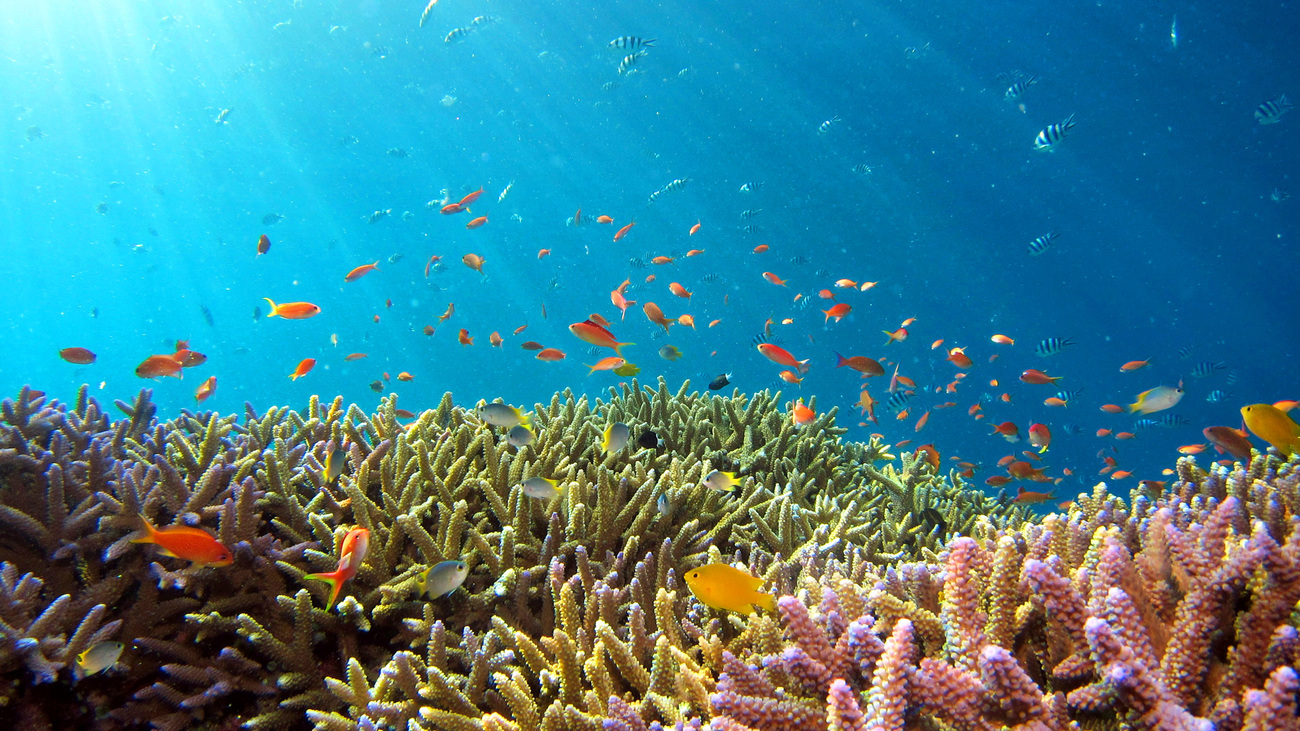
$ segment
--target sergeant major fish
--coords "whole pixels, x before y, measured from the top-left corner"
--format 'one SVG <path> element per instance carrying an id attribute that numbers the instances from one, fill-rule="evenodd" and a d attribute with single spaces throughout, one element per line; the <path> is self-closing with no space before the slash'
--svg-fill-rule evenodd
<path id="1" fill-rule="evenodd" d="M 1254 113 L 1255 118 L 1259 124 L 1264 125 L 1277 123 L 1282 118 L 1280 117 L 1295 106 L 1287 100 L 1286 94 L 1282 94 L 1278 99 L 1266 101 L 1258 105 Z"/>
<path id="2" fill-rule="evenodd" d="M 1040 151 L 1053 149 L 1075 125 L 1073 113 L 1062 122 L 1049 125 L 1039 132 L 1034 141 L 1034 149 Z"/>

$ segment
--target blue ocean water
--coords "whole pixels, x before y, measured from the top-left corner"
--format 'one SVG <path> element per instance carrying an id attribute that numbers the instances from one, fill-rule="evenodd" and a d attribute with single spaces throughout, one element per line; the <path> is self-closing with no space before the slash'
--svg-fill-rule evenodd
<path id="1" fill-rule="evenodd" d="M 1210 424 L 1240 425 L 1240 405 L 1300 397 L 1294 369 L 1300 335 L 1296 288 L 1296 113 L 1262 126 L 1255 107 L 1300 87 L 1284 3 L 1216 7 L 1170 3 L 608 3 L 439 0 L 420 27 L 422 2 L 77 2 L 51 0 L 8 9 L 0 23 L 0 114 L 3 308 L 0 393 L 29 385 L 68 400 L 80 383 L 109 402 L 150 386 L 164 418 L 194 406 L 194 388 L 213 375 L 219 386 L 202 408 L 232 413 L 338 395 L 372 408 L 377 379 L 411 411 L 436 404 L 448 390 L 461 405 L 498 397 L 527 406 L 566 388 L 597 397 L 626 378 L 582 367 L 600 358 L 566 329 L 594 312 L 609 318 L 642 382 L 703 385 L 725 371 L 742 391 L 776 388 L 839 412 L 852 437 L 933 442 L 944 456 L 982 463 L 981 482 L 1013 446 L 990 432 L 990 422 L 1047 423 L 1055 440 L 1044 461 L 1064 497 L 1092 484 L 1106 454 L 1137 479 L 1154 479 Z M 861 426 L 855 404 L 863 383 L 883 403 L 887 381 L 835 368 L 835 351 L 885 360 L 918 384 L 905 421 L 879 407 L 880 423 Z M 1173 410 L 1186 425 L 1142 430 L 1125 442 L 1093 435 L 1098 428 L 1132 432 L 1135 417 L 1098 410 L 1183 379 L 1186 395 Z M 780 344 L 812 365 L 802 385 L 784 384 L 751 342 L 769 319 Z M 180 338 L 209 359 L 180 379 L 142 380 L 133 371 L 147 355 L 171 353 Z M 1043 368 L 1077 393 L 1063 409 L 1042 404 L 1059 389 L 1020 383 L 1024 368 Z M 268 318 L 265 299 L 315 302 L 323 313 L 305 321 Z M 646 300 L 697 322 L 664 335 L 640 310 Z M 958 374 L 936 341 L 965 350 L 975 363 L 954 393 L 937 393 Z M 1077 124 L 1051 152 L 1032 149 L 1037 132 L 1072 115 Z M 655 39 L 622 75 L 619 36 Z M 826 288 L 853 309 L 842 322 L 822 322 Z M 472 214 L 439 215 L 438 208 L 482 187 Z M 622 322 L 608 294 L 626 278 L 634 305 Z M 563 362 L 538 362 L 524 339 L 565 350 Z M 58 351 L 76 345 L 98 354 L 93 365 L 64 363 Z M 1047 337 L 1075 343 L 1049 358 L 1032 352 Z M 1051 231 L 1060 235 L 1045 254 L 1029 256 L 1028 242 Z M 884 334 L 911 317 L 907 341 L 884 346 Z M 302 358 L 316 358 L 316 369 L 296 382 L 287 378 Z M 879 283 L 867 292 L 831 286 L 839 278 Z M 1009 84 L 1037 77 L 1017 101 L 1003 97 Z M 467 252 L 485 257 L 484 277 L 460 263 Z M 615 222 L 565 225 L 577 210 Z M 380 270 L 346 283 L 347 271 L 374 261 Z M 671 363 L 655 352 L 670 342 L 685 354 Z M 680 178 L 688 183 L 647 203 L 651 193 Z M 1225 366 L 1202 379 L 1191 375 L 1204 362 Z M 1141 358 L 1151 367 L 1121 374 L 1120 364 Z M 668 292 L 672 281 L 695 293 L 689 301 Z M 634 219 L 637 225 L 618 243 L 612 233 Z M 255 255 L 260 234 L 273 242 L 267 255 Z M 966 413 L 985 396 L 983 421 Z"/>

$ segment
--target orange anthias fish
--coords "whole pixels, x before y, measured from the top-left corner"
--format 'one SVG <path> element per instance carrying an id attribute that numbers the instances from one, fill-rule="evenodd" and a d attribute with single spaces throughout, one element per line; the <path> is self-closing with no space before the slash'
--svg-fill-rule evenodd
<path id="1" fill-rule="evenodd" d="M 437 263 L 442 257 L 438 255 L 432 255 L 426 264 L 424 272 L 424 277 L 427 279 L 435 263 Z"/>
<path id="2" fill-rule="evenodd" d="M 501 347 L 504 341 L 502 337 L 498 331 L 494 331 L 489 335 L 489 340 L 490 344 L 494 347 Z"/>
<path id="3" fill-rule="evenodd" d="M 324 581 L 332 585 L 327 607 L 333 606 L 341 590 L 343 584 L 355 576 L 363 562 L 367 553 L 370 534 L 368 529 L 358 526 L 348 531 L 343 538 L 339 550 L 340 559 L 335 570 L 331 572 L 307 574 L 304 579 Z"/>
<path id="4" fill-rule="evenodd" d="M 449 303 L 448 307 L 443 314 L 438 317 L 440 324 L 451 317 L 454 313 L 455 309 L 454 303 Z"/>
<path id="5" fill-rule="evenodd" d="M 697 219 L 697 223 L 690 228 L 688 235 L 692 236 L 699 232 L 701 227 L 701 223 L 699 219 Z"/>
<path id="6" fill-rule="evenodd" d="M 1015 443 L 1020 439 L 1018 427 L 1012 421 L 1007 421 L 994 426 L 994 432 L 1003 436 L 1009 442 Z"/>
<path id="7" fill-rule="evenodd" d="M 1250 459 L 1252 452 L 1252 446 L 1244 431 L 1225 426 L 1212 426 L 1204 429 L 1203 434 L 1215 447 L 1220 454 L 1227 452 L 1237 458 L 1245 460 Z"/>
<path id="8" fill-rule="evenodd" d="M 643 311 L 647 317 L 651 322 L 664 328 L 667 334 L 671 325 L 678 322 L 678 318 L 667 318 L 659 307 L 654 302 L 646 302 L 643 306 Z"/>
<path id="9" fill-rule="evenodd" d="M 479 189 L 466 195 L 459 201 L 458 205 L 462 208 L 466 208 L 473 203 L 485 192 L 481 186 Z"/>
<path id="10" fill-rule="evenodd" d="M 356 352 L 358 353 L 351 353 L 345 356 L 344 360 L 349 362 L 359 360 L 368 357 L 366 353 Z"/>
<path id="11" fill-rule="evenodd" d="M 69 347 L 59 351 L 60 357 L 67 362 L 80 365 L 85 365 L 94 363 L 96 359 L 96 355 L 91 351 L 85 348 L 79 347 Z"/>
<path id="12" fill-rule="evenodd" d="M 569 331 L 584 342 L 601 347 L 607 347 L 613 349 L 617 355 L 621 357 L 621 347 L 636 344 L 628 342 L 618 342 L 610 331 L 588 319 L 578 323 L 574 323 L 569 326 Z"/>
<path id="13" fill-rule="evenodd" d="M 852 307 L 846 303 L 839 303 L 826 310 L 821 310 L 825 316 L 824 322 L 828 322 L 833 317 L 838 322 L 851 311 Z"/>
<path id="14" fill-rule="evenodd" d="M 1150 365 L 1150 359 L 1146 360 L 1137 360 L 1124 363 L 1120 368 L 1120 372 L 1129 372 L 1138 370 L 1146 367 Z"/>
<path id="15" fill-rule="evenodd" d="M 774 362 L 794 369 L 800 373 L 807 373 L 809 369 L 808 363 L 810 359 L 806 359 L 801 361 L 796 359 L 792 354 L 780 347 L 771 343 L 760 343 L 756 347 L 759 352 L 765 357 Z"/>
<path id="16" fill-rule="evenodd" d="M 356 281 L 370 272 L 378 269 L 377 265 L 379 261 L 376 261 L 372 264 L 362 265 L 355 268 L 345 275 L 345 282 L 351 282 Z"/>
<path id="17" fill-rule="evenodd" d="M 1056 499 L 1055 498 L 1054 492 L 1045 492 L 1027 491 L 1022 486 L 1017 489 L 1017 495 L 1013 502 L 1024 504 L 1036 504 Z"/>
<path id="18" fill-rule="evenodd" d="M 775 285 L 782 286 L 787 286 L 786 281 L 782 279 L 772 272 L 763 272 L 762 275 L 765 280 Z"/>
<path id="19" fill-rule="evenodd" d="M 211 376 L 201 384 L 196 390 L 195 394 L 196 406 L 204 402 L 215 392 L 217 384 L 217 380 L 216 376 Z"/>
<path id="20" fill-rule="evenodd" d="M 597 371 L 610 371 L 621 367 L 627 363 L 622 357 L 615 356 L 611 356 L 602 359 L 594 365 L 582 364 L 589 368 L 589 376 L 593 374 Z"/>
<path id="21" fill-rule="evenodd" d="M 1020 480 L 1030 480 L 1038 482 L 1046 482 L 1052 480 L 1045 475 L 1045 468 L 1034 468 L 1032 464 L 1026 461 L 1015 461 L 1007 466 L 1008 473 L 1015 479 Z"/>
<path id="22" fill-rule="evenodd" d="M 285 319 L 305 319 L 313 317 L 321 312 L 321 307 L 308 302 L 291 302 L 278 305 L 269 298 L 264 298 L 272 308 L 267 317 L 279 316 Z"/>
<path id="23" fill-rule="evenodd" d="M 701 249 L 692 249 L 687 251 L 686 255 L 688 258 L 696 256 L 701 255 L 706 252 Z"/>
<path id="24" fill-rule="evenodd" d="M 631 222 L 618 230 L 613 237 L 613 241 L 616 242 L 625 237 L 636 224 L 634 219 Z"/>
<path id="25" fill-rule="evenodd" d="M 996 334 L 991 337 L 991 341 L 995 343 L 1009 345 L 1014 345 L 1014 339 L 1001 334 Z"/>
<path id="26" fill-rule="evenodd" d="M 800 426 L 808 424 L 815 420 L 816 415 L 814 411 L 804 404 L 802 400 L 800 400 L 791 405 L 791 419 L 793 424 Z"/>
<path id="27" fill-rule="evenodd" d="M 754 611 L 756 607 L 775 611 L 775 597 L 771 594 L 758 591 L 763 580 L 748 573 L 725 564 L 708 564 L 686 572 L 685 580 L 692 594 L 702 603 L 712 608 L 747 614 Z"/>
<path id="28" fill-rule="evenodd" d="M 450 215 L 462 212 L 464 210 L 459 203 L 453 203 L 445 205 L 441 209 L 441 213 L 444 215 Z"/>
<path id="29" fill-rule="evenodd" d="M 630 285 L 630 279 L 626 279 L 621 285 L 610 293 L 611 302 L 622 312 L 622 319 L 626 320 L 626 310 L 637 302 L 634 300 L 628 300 L 624 295 L 625 289 Z"/>
<path id="30" fill-rule="evenodd" d="M 565 359 L 566 355 L 563 351 L 553 348 L 546 348 L 537 352 L 536 359 L 551 362 Z"/>
<path id="31" fill-rule="evenodd" d="M 234 562 L 232 553 L 211 534 L 200 528 L 179 525 L 167 526 L 161 529 L 156 528 L 141 514 L 143 536 L 131 539 L 131 543 L 152 543 L 161 547 L 163 555 L 189 560 L 196 566 L 227 566 Z"/>
<path id="32" fill-rule="evenodd" d="M 836 368 L 847 366 L 869 377 L 874 376 L 881 376 L 885 373 L 883 366 L 877 361 L 865 356 L 854 356 L 846 358 L 837 352 L 835 352 L 837 360 Z"/>
<path id="33" fill-rule="evenodd" d="M 1056 383 L 1064 377 L 1052 377 L 1040 370 L 1034 369 L 1028 369 L 1023 372 L 1020 377 L 1021 381 L 1029 384 L 1038 385 L 1050 385 Z"/>
<path id="34" fill-rule="evenodd" d="M 690 299 L 693 293 L 689 291 L 682 285 L 676 282 L 671 282 L 669 285 L 670 292 L 675 295 L 682 298 Z"/>
<path id="35" fill-rule="evenodd" d="M 666 265 L 674 262 L 676 258 L 667 256 L 656 256 L 651 259 L 651 263 L 658 265 Z"/>
<path id="36" fill-rule="evenodd" d="M 1047 451 L 1050 446 L 1052 437 L 1050 430 L 1045 424 L 1035 423 L 1030 425 L 1028 432 L 1028 440 L 1034 446 L 1039 447 L 1039 453 L 1041 454 Z"/>
<path id="37" fill-rule="evenodd" d="M 483 274 L 482 268 L 485 262 L 485 258 L 472 252 L 463 256 L 462 259 L 463 263 L 468 267 L 482 274 Z"/>
<path id="38" fill-rule="evenodd" d="M 481 227 L 487 223 L 488 223 L 488 216 L 479 216 L 467 222 L 466 227 L 468 229 L 475 229 Z"/>
<path id="39" fill-rule="evenodd" d="M 972 361 L 964 352 L 964 348 L 952 348 L 948 353 L 947 360 L 951 361 L 956 367 L 963 369 L 968 369 L 973 365 Z"/>
<path id="40" fill-rule="evenodd" d="M 541 259 L 543 258 L 551 253 L 551 249 L 547 248 L 543 248 L 538 250 L 537 259 Z"/>
<path id="41" fill-rule="evenodd" d="M 869 420 L 873 423 L 878 423 L 874 413 L 874 407 L 877 403 L 871 396 L 867 390 L 863 389 L 860 394 L 860 398 L 855 405 L 859 407 L 863 415 L 867 415 Z"/>
<path id="42" fill-rule="evenodd" d="M 469 334 L 467 329 L 463 328 L 459 330 L 458 337 L 458 341 L 461 345 L 466 346 L 473 345 L 473 339 Z"/>
<path id="43" fill-rule="evenodd" d="M 607 215 L 598 215 L 595 221 L 599 224 L 611 224 L 615 221 L 613 218 Z"/>
<path id="44" fill-rule="evenodd" d="M 297 365 L 293 373 L 289 377 L 294 380 L 305 375 L 313 369 L 316 363 L 316 360 L 312 358 L 305 358 Z"/>
<path id="45" fill-rule="evenodd" d="M 894 342 L 902 342 L 906 340 L 909 334 L 906 328 L 901 327 L 892 332 L 888 331 L 881 331 L 889 337 L 885 345 L 891 344 Z"/>
<path id="46" fill-rule="evenodd" d="M 151 355 L 138 365 L 135 371 L 136 375 L 142 378 L 158 378 L 168 376 L 182 378 L 182 364 L 171 355 Z"/>

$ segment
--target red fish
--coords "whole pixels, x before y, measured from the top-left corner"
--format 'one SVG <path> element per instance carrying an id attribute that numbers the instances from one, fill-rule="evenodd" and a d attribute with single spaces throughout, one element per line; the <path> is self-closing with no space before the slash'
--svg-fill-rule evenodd
<path id="1" fill-rule="evenodd" d="M 358 266 L 345 275 L 345 282 L 351 282 L 356 281 L 370 272 L 377 270 L 378 260 L 372 264 Z"/>
<path id="2" fill-rule="evenodd" d="M 972 365 L 972 361 L 964 352 L 964 348 L 951 348 L 946 359 L 950 361 L 957 367 L 963 369 L 969 369 Z"/>
<path id="3" fill-rule="evenodd" d="M 676 282 L 670 282 L 669 287 L 670 291 L 675 295 L 682 298 L 690 299 L 693 293 L 689 291 L 682 285 Z"/>
<path id="4" fill-rule="evenodd" d="M 482 195 L 484 191 L 481 186 L 479 189 L 463 197 L 458 204 L 461 208 L 466 208 L 477 200 Z"/>
<path id="5" fill-rule="evenodd" d="M 846 303 L 839 303 L 826 310 L 821 310 L 825 316 L 824 323 L 829 321 L 833 317 L 838 322 L 851 311 L 852 307 Z"/>
<path id="6" fill-rule="evenodd" d="M 901 327 L 892 332 L 888 331 L 881 331 L 889 337 L 885 345 L 891 344 L 894 342 L 902 342 L 906 340 L 909 334 L 906 328 Z"/>
<path id="7" fill-rule="evenodd" d="M 762 276 L 767 281 L 775 285 L 782 286 L 787 286 L 785 281 L 772 272 L 763 272 Z"/>
<path id="8" fill-rule="evenodd" d="M 473 339 L 469 334 L 467 329 L 461 328 L 458 333 L 458 342 L 463 346 L 469 346 L 473 345 Z"/>
<path id="9" fill-rule="evenodd" d="M 671 325 L 678 322 L 678 318 L 667 318 L 659 307 L 653 302 L 646 302 L 643 306 L 643 311 L 651 322 L 664 328 L 667 334 Z"/>
<path id="10" fill-rule="evenodd" d="M 59 351 L 60 357 L 67 362 L 80 365 L 85 365 L 94 363 L 97 357 L 95 353 L 85 348 L 79 347 L 69 347 Z"/>
<path id="11" fill-rule="evenodd" d="M 157 378 L 169 376 L 178 378 L 182 378 L 182 364 L 170 355 L 151 355 L 136 367 L 135 373 L 140 378 Z"/>
<path id="12" fill-rule="evenodd" d="M 466 229 L 476 229 L 488 223 L 488 216 L 479 216 L 469 221 L 466 225 Z"/>
<path id="13" fill-rule="evenodd" d="M 464 210 L 459 203 L 452 203 L 442 207 L 440 212 L 444 215 L 452 215 L 463 211 Z"/>
<path id="14" fill-rule="evenodd" d="M 837 360 L 836 368 L 847 366 L 854 370 L 864 374 L 867 377 L 884 375 L 884 367 L 877 361 L 865 356 L 854 356 L 846 358 L 837 352 L 835 352 Z"/>
<path id="15" fill-rule="evenodd" d="M 798 426 L 806 425 L 815 420 L 816 415 L 814 411 L 808 407 L 800 400 L 793 404 L 791 408 L 791 415 L 792 423 Z"/>
<path id="16" fill-rule="evenodd" d="M 305 579 L 324 581 L 331 585 L 331 593 L 326 607 L 333 607 L 343 584 L 355 576 L 363 562 L 367 553 L 370 534 L 368 529 L 358 525 L 346 533 L 339 548 L 340 559 L 336 568 L 333 572 L 306 574 Z"/>
<path id="17" fill-rule="evenodd" d="M 773 362 L 795 369 L 800 373 L 806 373 L 809 369 L 808 363 L 810 359 L 806 359 L 801 361 L 796 359 L 792 354 L 780 347 L 771 343 L 761 343 L 756 346 L 758 351 L 767 358 Z"/>
<path id="18" fill-rule="evenodd" d="M 1018 427 L 1012 422 L 1008 421 L 994 426 L 994 431 L 1002 436 L 1009 442 L 1015 443 L 1020 439 Z"/>
<path id="19" fill-rule="evenodd" d="M 1043 453 L 1047 451 L 1051 443 L 1052 436 L 1049 428 L 1045 424 L 1035 423 L 1030 425 L 1028 432 L 1028 440 L 1034 446 L 1039 447 L 1039 454 Z"/>
<path id="20" fill-rule="evenodd" d="M 565 359 L 566 355 L 563 351 L 553 348 L 546 348 L 539 351 L 535 357 L 539 360 L 552 362 Z"/>
<path id="21" fill-rule="evenodd" d="M 152 543 L 161 547 L 163 555 L 175 557 L 191 561 L 195 566 L 226 566 L 233 563 L 233 554 L 212 535 L 203 529 L 180 525 L 167 526 L 161 529 L 155 528 L 144 515 L 140 515 L 144 536 L 131 539 L 131 543 Z"/>
<path id="22" fill-rule="evenodd" d="M 196 406 L 201 404 L 205 401 L 215 392 L 217 384 L 217 377 L 211 376 L 201 384 L 196 390 L 195 394 Z"/>
<path id="23" fill-rule="evenodd" d="M 618 342 L 610 331 L 588 319 L 582 322 L 574 323 L 569 326 L 569 331 L 581 340 L 590 344 L 613 349 L 617 355 L 621 357 L 621 347 L 636 344 L 628 342 Z"/>
<path id="24" fill-rule="evenodd" d="M 289 377 L 294 380 L 305 375 L 313 369 L 316 363 L 316 360 L 312 358 L 304 358 L 297 366 L 294 371 Z"/>
<path id="25" fill-rule="evenodd" d="M 1021 381 L 1029 384 L 1038 385 L 1051 385 L 1056 383 L 1064 377 L 1052 377 L 1040 370 L 1034 369 L 1028 369 L 1023 372 L 1020 377 Z"/>
<path id="26" fill-rule="evenodd" d="M 1215 447 L 1219 454 L 1228 453 L 1239 459 L 1249 460 L 1252 453 L 1252 446 L 1244 431 L 1225 426 L 1212 426 L 1204 429 L 1203 434 Z"/>
<path id="27" fill-rule="evenodd" d="M 697 219 L 697 223 L 690 228 L 688 235 L 693 236 L 699 231 L 701 227 L 701 223 L 699 219 Z"/>
<path id="28" fill-rule="evenodd" d="M 625 237 L 636 224 L 634 219 L 631 222 L 618 230 L 613 237 L 613 241 L 616 242 Z"/>
<path id="29" fill-rule="evenodd" d="M 477 254 L 470 253 L 462 256 L 462 262 L 468 267 L 484 275 L 482 268 L 485 262 L 485 258 Z"/>
<path id="30" fill-rule="evenodd" d="M 1024 490 L 1023 486 L 1018 488 L 1017 495 L 1013 502 L 1024 504 L 1035 504 L 1056 499 L 1053 491 L 1048 493 Z"/>
<path id="31" fill-rule="evenodd" d="M 308 302 L 291 302 L 278 305 L 269 298 L 264 298 L 272 308 L 267 317 L 279 316 L 285 319 L 305 319 L 313 317 L 321 312 L 321 307 Z"/>

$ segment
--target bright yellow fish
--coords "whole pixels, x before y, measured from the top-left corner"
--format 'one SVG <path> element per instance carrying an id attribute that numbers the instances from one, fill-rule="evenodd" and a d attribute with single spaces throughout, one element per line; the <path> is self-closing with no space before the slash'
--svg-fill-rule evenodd
<path id="1" fill-rule="evenodd" d="M 752 607 L 760 607 L 771 611 L 775 610 L 775 597 L 771 594 L 758 591 L 758 587 L 763 583 L 761 579 L 725 564 L 710 564 L 688 571 L 684 579 L 694 596 L 707 606 L 747 614 L 756 610 Z"/>
<path id="2" fill-rule="evenodd" d="M 1257 437 L 1267 442 L 1285 455 L 1300 453 L 1300 425 L 1291 419 L 1286 413 L 1272 405 L 1262 403 L 1241 407 L 1241 413 L 1247 429 Z"/>

